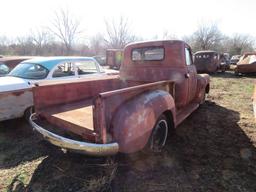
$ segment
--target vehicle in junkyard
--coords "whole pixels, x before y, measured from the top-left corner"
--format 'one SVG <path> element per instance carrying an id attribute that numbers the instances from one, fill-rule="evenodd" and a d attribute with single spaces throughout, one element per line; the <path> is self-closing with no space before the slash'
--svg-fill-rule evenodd
<path id="1" fill-rule="evenodd" d="M 107 50 L 106 51 L 106 65 L 108 65 L 110 69 L 119 69 L 123 60 L 123 50 L 121 49 L 109 49 Z"/>
<path id="2" fill-rule="evenodd" d="M 101 68 L 101 67 L 96 61 L 96 60 L 90 57 L 42 57 L 24 61 L 16 66 L 8 75 L 0 78 L 0 104 L 1 108 L 0 113 L 0 121 L 22 117 L 24 115 L 28 118 L 32 110 L 33 102 L 32 90 L 31 89 L 33 85 L 43 81 L 49 81 L 53 82 L 58 81 L 62 81 L 79 80 L 79 79 L 105 76 L 109 74 L 118 74 L 118 72 L 115 73 L 114 70 L 107 71 Z"/>
<path id="3" fill-rule="evenodd" d="M 31 115 L 30 122 L 33 128 L 48 141 L 54 145 L 67 150 L 95 156 L 108 155 L 112 155 L 119 152 L 124 153 L 132 153 L 146 148 L 150 151 L 158 151 L 164 146 L 169 133 L 205 101 L 205 94 L 209 92 L 209 74 L 197 74 L 192 58 L 191 49 L 188 44 L 182 41 L 172 40 L 165 41 L 158 41 L 140 42 L 127 45 L 124 50 L 124 61 L 121 66 L 119 76 L 102 79 L 85 80 L 80 82 L 75 82 L 52 84 L 43 83 L 33 88 L 35 108 L 35 113 Z"/>
<path id="4" fill-rule="evenodd" d="M 236 65 L 236 68 L 233 70 L 235 70 L 235 74 L 243 74 L 252 73 L 256 73 L 256 52 L 249 52 L 251 53 L 246 53 L 243 55 L 242 56 L 239 61 Z"/>
<path id="5" fill-rule="evenodd" d="M 233 55 L 230 60 L 230 64 L 236 65 L 238 63 L 241 56 L 242 55 Z"/>
<path id="6" fill-rule="evenodd" d="M 228 54 L 229 53 L 221 53 L 219 54 L 220 68 L 223 72 L 230 69 L 230 60 Z"/>
<path id="7" fill-rule="evenodd" d="M 194 54 L 194 63 L 196 67 L 198 73 L 214 73 L 220 70 L 220 71 L 225 72 L 229 67 L 228 63 L 224 60 L 225 57 L 218 53 L 219 52 L 208 50 L 204 51 L 199 51 Z"/>
<path id="8" fill-rule="evenodd" d="M 229 67 L 230 67 L 230 54 L 228 53 L 223 53 L 224 60 L 225 60 Z"/>
<path id="9" fill-rule="evenodd" d="M 13 68 L 21 62 L 28 59 L 31 59 L 31 57 L 19 56 L 11 56 L 7 57 L 4 57 L 0 58 L 0 77 L 3 76 L 7 75 Z"/>

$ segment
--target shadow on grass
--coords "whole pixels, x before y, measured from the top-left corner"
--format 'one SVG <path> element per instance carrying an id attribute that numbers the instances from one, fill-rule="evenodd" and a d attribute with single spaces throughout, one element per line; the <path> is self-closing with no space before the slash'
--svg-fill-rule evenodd
<path id="1" fill-rule="evenodd" d="M 14 119 L 16 120 L 11 120 L 0 122 L 0 168 L 11 168 L 16 166 L 24 162 L 31 161 L 38 158 L 48 154 L 48 152 L 44 145 L 45 142 L 35 136 L 33 131 L 29 124 L 25 120 L 21 119 Z"/>
<path id="2" fill-rule="evenodd" d="M 120 167 L 117 175 L 114 181 L 116 191 L 209 191 L 255 191 L 256 187 L 255 178 L 256 180 L 256 150 L 250 140 L 238 124 L 240 118 L 238 112 L 222 107 L 211 102 L 208 102 L 202 106 L 177 128 L 176 132 L 176 136 L 169 138 L 165 151 L 159 155 L 155 156 L 147 157 L 130 161 L 128 167 Z"/>
<path id="3" fill-rule="evenodd" d="M 55 154 L 48 157 L 39 165 L 34 174 L 29 184 L 26 188 L 27 191 L 34 191 L 39 192 L 52 191 L 56 192 L 69 191 L 71 192 L 76 191 L 110 191 L 112 181 L 116 173 L 117 165 L 112 158 L 100 158 L 86 157 L 85 155 L 71 154 L 65 154 L 61 152 L 56 150 Z"/>

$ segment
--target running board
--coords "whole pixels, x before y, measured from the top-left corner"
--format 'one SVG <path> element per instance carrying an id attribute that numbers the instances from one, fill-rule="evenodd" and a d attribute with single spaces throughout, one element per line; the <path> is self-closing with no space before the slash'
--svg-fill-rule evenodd
<path id="1" fill-rule="evenodd" d="M 192 103 L 183 108 L 178 111 L 177 113 L 176 126 L 177 126 L 184 120 L 194 111 L 199 107 L 199 104 L 197 103 Z"/>

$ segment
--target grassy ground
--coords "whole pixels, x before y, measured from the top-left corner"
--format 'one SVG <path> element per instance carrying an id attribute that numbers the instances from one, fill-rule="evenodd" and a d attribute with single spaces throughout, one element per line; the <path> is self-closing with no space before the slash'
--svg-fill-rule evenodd
<path id="1" fill-rule="evenodd" d="M 256 77 L 236 77 L 230 73 L 214 75 L 211 79 L 211 90 L 206 102 L 185 121 L 177 129 L 176 135 L 169 138 L 165 149 L 161 154 L 153 155 L 136 154 L 127 156 L 119 155 L 113 158 L 94 158 L 78 155 L 64 154 L 59 150 L 38 138 L 23 120 L 17 120 L 0 123 L 0 191 L 32 191 L 36 192 L 59 191 L 146 191 L 256 191 L 256 123 L 253 118 L 251 97 L 253 89 L 253 82 Z"/>

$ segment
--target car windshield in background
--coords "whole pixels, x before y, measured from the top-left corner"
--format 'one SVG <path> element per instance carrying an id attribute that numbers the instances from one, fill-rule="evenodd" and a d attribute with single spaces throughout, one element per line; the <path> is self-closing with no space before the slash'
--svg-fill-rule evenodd
<path id="1" fill-rule="evenodd" d="M 0 75 L 7 74 L 9 72 L 9 68 L 4 64 L 0 64 Z"/>
<path id="2" fill-rule="evenodd" d="M 137 48 L 132 50 L 132 60 L 135 61 L 156 61 L 163 60 L 164 58 L 164 48 L 160 47 L 149 47 L 145 48 Z"/>
<path id="3" fill-rule="evenodd" d="M 47 76 L 49 71 L 45 68 L 42 66 L 38 64 L 27 63 L 23 63 L 18 65 L 9 73 L 9 76 L 13 76 L 22 78 L 27 79 L 43 79 Z"/>

